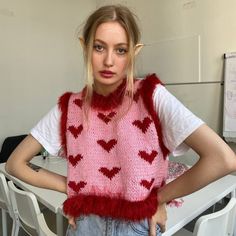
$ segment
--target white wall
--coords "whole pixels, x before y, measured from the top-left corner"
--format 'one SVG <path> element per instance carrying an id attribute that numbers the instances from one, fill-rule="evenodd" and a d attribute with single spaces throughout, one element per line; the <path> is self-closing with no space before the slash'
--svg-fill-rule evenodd
<path id="1" fill-rule="evenodd" d="M 76 91 L 83 87 L 83 62 L 82 51 L 76 36 L 76 32 L 79 26 L 90 12 L 94 10 L 96 3 L 92 0 L 81 1 L 75 0 L 19 0 L 0 0 L 0 109 L 0 146 L 5 137 L 19 134 L 28 133 L 38 120 L 54 106 L 57 101 L 57 97 L 66 91 Z"/>

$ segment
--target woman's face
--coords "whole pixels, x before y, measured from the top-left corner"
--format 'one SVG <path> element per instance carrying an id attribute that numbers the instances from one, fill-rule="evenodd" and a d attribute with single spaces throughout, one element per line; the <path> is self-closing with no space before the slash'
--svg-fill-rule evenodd
<path id="1" fill-rule="evenodd" d="M 96 31 L 94 41 L 92 55 L 92 64 L 94 80 L 95 87 L 95 91 L 100 94 L 106 95 L 114 91 L 122 82 L 126 75 L 128 60 L 128 41 L 127 37 L 126 32 L 122 26 L 117 22 L 107 22 L 99 25 Z"/>

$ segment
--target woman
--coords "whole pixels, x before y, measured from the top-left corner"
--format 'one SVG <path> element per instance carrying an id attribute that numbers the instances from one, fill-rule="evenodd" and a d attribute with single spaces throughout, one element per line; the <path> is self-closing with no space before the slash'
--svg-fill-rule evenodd
<path id="1" fill-rule="evenodd" d="M 83 47 L 87 71 L 87 86 L 78 93 L 66 93 L 60 97 L 58 104 L 32 129 L 30 135 L 14 150 L 6 165 L 6 170 L 11 174 L 30 184 L 67 193 L 68 197 L 64 204 L 63 209 L 69 220 L 67 235 L 129 235 L 159 235 L 165 230 L 166 216 L 166 204 L 172 200 L 191 193 L 236 169 L 236 162 L 235 155 L 225 142 L 199 119 L 188 110 L 162 86 L 158 78 L 154 75 L 149 75 L 142 80 L 135 80 L 133 72 L 135 57 L 143 46 L 140 42 L 140 33 L 134 16 L 130 10 L 123 6 L 110 5 L 99 8 L 89 16 L 83 30 L 83 34 L 80 40 Z M 68 178 L 42 169 L 36 172 L 29 168 L 27 164 L 43 147 L 51 154 L 58 155 L 64 155 L 68 161 Z M 184 153 L 189 147 L 199 154 L 199 161 L 189 170 L 175 180 L 167 184 L 165 183 L 168 164 L 168 153 Z"/>

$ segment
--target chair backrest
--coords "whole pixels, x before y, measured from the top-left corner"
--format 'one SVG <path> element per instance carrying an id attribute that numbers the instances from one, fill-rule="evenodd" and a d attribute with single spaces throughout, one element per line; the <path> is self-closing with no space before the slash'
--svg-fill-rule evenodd
<path id="1" fill-rule="evenodd" d="M 236 210 L 236 198 L 231 198 L 229 202 L 226 207 L 219 211 L 206 215 L 203 216 L 198 219 L 195 225 L 193 235 L 196 236 L 204 236 L 208 235 L 221 236 L 233 236 L 235 224 Z"/>
<path id="2" fill-rule="evenodd" d="M 4 175 L 5 174 L 0 173 L 0 208 L 4 209 L 4 210 L 8 211 L 11 217 L 12 219 L 13 217 L 13 213 L 12 204 L 11 206 L 9 191 L 6 179 Z"/>
<path id="3" fill-rule="evenodd" d="M 22 228 L 29 234 L 31 235 L 46 236 L 54 236 L 57 234 L 55 234 L 48 228 L 43 215 L 40 209 L 36 198 L 34 194 L 30 192 L 24 191 L 19 189 L 14 185 L 12 181 L 9 181 L 8 184 L 9 187 L 10 197 L 12 204 L 14 212 L 18 217 Z"/>

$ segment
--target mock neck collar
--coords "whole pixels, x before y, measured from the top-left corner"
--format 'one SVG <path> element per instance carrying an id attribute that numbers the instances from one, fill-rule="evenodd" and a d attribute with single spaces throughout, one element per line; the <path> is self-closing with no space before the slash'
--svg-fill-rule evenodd
<path id="1" fill-rule="evenodd" d="M 91 103 L 91 107 L 95 109 L 106 110 L 111 110 L 117 107 L 122 103 L 125 92 L 126 84 L 126 79 L 124 79 L 122 83 L 112 92 L 105 96 L 97 93 L 96 91 L 93 91 Z"/>

